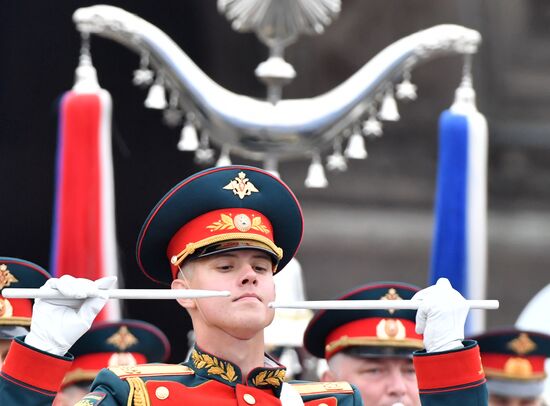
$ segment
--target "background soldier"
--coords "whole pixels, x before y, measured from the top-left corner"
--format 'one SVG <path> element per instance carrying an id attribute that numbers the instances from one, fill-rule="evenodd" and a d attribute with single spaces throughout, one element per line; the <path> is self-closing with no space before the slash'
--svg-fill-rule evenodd
<path id="1" fill-rule="evenodd" d="M 413 351 L 423 349 L 422 336 L 415 332 L 415 321 L 416 311 L 408 310 L 389 311 L 385 310 L 327 310 L 318 312 L 307 328 L 304 338 L 305 348 L 316 356 L 327 360 L 328 368 L 321 377 L 322 381 L 341 380 L 348 381 L 358 387 L 364 403 L 371 406 L 401 404 L 408 406 L 420 404 L 417 381 L 413 364 Z M 378 282 L 359 287 L 337 299 L 342 300 L 375 300 L 379 299 L 392 300 L 410 299 L 420 289 L 415 286 L 392 282 Z"/>
<path id="2" fill-rule="evenodd" d="M 386 310 L 324 310 L 317 313 L 310 323 L 305 333 L 304 342 L 306 349 L 316 356 L 327 360 L 329 369 L 323 372 L 322 380 L 346 380 L 358 387 L 365 404 L 371 406 L 398 405 L 415 406 L 428 401 L 427 397 L 438 399 L 445 405 L 474 405 L 486 398 L 482 373 L 479 366 L 478 349 L 474 341 L 464 341 L 464 324 L 469 309 L 458 306 L 452 311 L 439 309 L 436 302 L 448 300 L 460 302 L 464 300 L 459 293 L 452 288 L 447 279 L 440 279 L 436 285 L 420 291 L 415 286 L 393 282 L 379 282 L 361 286 L 341 296 L 338 300 L 386 300 L 423 299 L 429 303 L 420 307 L 418 312 L 409 310 L 390 311 Z M 413 362 L 413 352 L 424 348 L 436 358 L 452 363 L 454 357 L 461 356 L 473 367 L 478 366 L 478 370 L 473 373 L 462 374 L 462 367 L 453 368 L 448 365 L 436 372 L 432 367 L 424 364 L 423 352 L 418 353 Z M 449 392 L 454 390 L 452 398 L 448 397 Z"/>
<path id="3" fill-rule="evenodd" d="M 117 322 L 98 322 L 78 340 L 69 352 L 75 357 L 70 369 L 65 376 L 60 392 L 52 404 L 56 406 L 73 406 L 84 396 L 89 393 L 93 381 L 102 368 L 113 367 L 132 367 L 139 364 L 166 361 L 170 352 L 170 346 L 167 338 L 161 330 L 149 323 L 137 320 L 122 320 Z"/>
<path id="4" fill-rule="evenodd" d="M 480 347 L 483 367 L 487 378 L 487 386 L 489 393 L 489 406 L 540 406 L 544 404 L 542 397 L 546 376 L 544 365 L 546 359 L 550 357 L 550 336 L 545 334 L 515 329 L 503 329 L 489 331 L 474 338 L 478 341 Z"/>
<path id="5" fill-rule="evenodd" d="M 1 368 L 13 338 L 26 335 L 28 331 L 27 327 L 31 325 L 32 305 L 32 299 L 8 299 L 3 297 L 0 293 L 0 368 Z M 37 288 L 43 285 L 50 276 L 43 268 L 31 262 L 20 259 L 8 257 L 0 257 L 0 292 L 5 287 L 16 288 Z"/>

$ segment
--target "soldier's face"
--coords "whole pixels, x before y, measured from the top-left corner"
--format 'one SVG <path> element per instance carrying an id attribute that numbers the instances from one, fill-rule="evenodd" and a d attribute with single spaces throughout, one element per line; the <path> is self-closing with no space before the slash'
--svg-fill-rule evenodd
<path id="1" fill-rule="evenodd" d="M 331 360 L 330 365 L 331 369 L 324 374 L 323 381 L 347 381 L 357 386 L 360 392 L 365 406 L 391 406 L 395 405 L 412 406 L 420 406 L 420 400 L 418 392 L 416 377 L 412 360 L 387 358 L 375 359 L 356 358 L 341 353 L 335 355 L 338 359 Z"/>
<path id="2" fill-rule="evenodd" d="M 542 406 L 543 404 L 541 399 L 537 398 L 523 398 L 503 396 L 492 394 L 490 394 L 489 399 L 489 406 Z"/>
<path id="3" fill-rule="evenodd" d="M 226 290 L 232 293 L 229 297 L 197 299 L 192 306 L 183 305 L 189 310 L 192 317 L 195 330 L 199 335 L 201 331 L 215 332 L 220 331 L 240 339 L 249 339 L 257 335 L 273 320 L 274 310 L 267 307 L 268 303 L 275 299 L 275 289 L 273 277 L 273 266 L 270 257 L 262 251 L 245 249 L 232 251 L 198 259 L 194 261 L 188 282 L 190 289 L 198 289 Z"/>

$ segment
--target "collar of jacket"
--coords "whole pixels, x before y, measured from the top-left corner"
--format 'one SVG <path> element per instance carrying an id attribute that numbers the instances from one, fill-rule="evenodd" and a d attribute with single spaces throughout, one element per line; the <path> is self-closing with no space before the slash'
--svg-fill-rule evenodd
<path id="1" fill-rule="evenodd" d="M 279 397 L 282 389 L 282 384 L 285 379 L 286 368 L 272 359 L 269 355 L 265 354 L 264 363 L 264 367 L 259 367 L 252 370 L 244 380 L 240 369 L 237 365 L 208 353 L 201 350 L 195 345 L 191 353 L 190 359 L 185 363 L 195 370 L 196 375 L 202 376 L 209 379 L 213 379 L 231 386 L 242 384 L 262 389 L 271 389 L 275 396 Z"/>

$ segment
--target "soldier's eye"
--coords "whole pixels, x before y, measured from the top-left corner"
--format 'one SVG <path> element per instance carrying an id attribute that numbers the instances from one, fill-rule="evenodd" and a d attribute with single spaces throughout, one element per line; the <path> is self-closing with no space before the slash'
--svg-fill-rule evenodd
<path id="1" fill-rule="evenodd" d="M 233 268 L 232 265 L 226 264 L 222 265 L 218 265 L 217 268 L 218 270 L 223 271 L 228 271 L 232 269 Z"/>

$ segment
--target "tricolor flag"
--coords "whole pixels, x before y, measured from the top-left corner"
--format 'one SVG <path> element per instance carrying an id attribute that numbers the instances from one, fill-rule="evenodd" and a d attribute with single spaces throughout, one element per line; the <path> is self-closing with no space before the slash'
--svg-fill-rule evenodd
<path id="1" fill-rule="evenodd" d="M 54 211 L 50 269 L 53 275 L 57 277 L 67 274 L 77 277 L 93 279 L 111 275 L 118 276 L 118 267 L 114 215 L 114 187 L 111 142 L 111 116 L 112 104 L 110 94 L 99 87 L 95 71 L 89 57 L 83 56 L 76 72 L 76 81 L 74 87 L 63 96 L 60 105 Z M 96 320 L 118 320 L 120 315 L 119 304 L 110 300 Z"/>
<path id="2" fill-rule="evenodd" d="M 431 260 L 430 283 L 435 283 L 439 277 L 447 277 L 455 289 L 459 290 L 467 299 L 485 299 L 487 263 L 487 154 L 488 138 L 487 123 L 483 115 L 477 109 L 475 103 L 475 94 L 470 81 L 466 78 L 457 90 L 454 102 L 450 109 L 443 112 L 439 122 L 439 150 L 435 208 L 435 226 Z M 480 333 L 485 327 L 485 313 L 480 310 L 472 310 L 470 314 L 466 330 L 467 334 Z"/>

